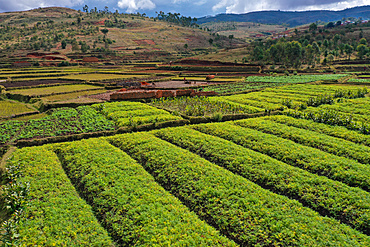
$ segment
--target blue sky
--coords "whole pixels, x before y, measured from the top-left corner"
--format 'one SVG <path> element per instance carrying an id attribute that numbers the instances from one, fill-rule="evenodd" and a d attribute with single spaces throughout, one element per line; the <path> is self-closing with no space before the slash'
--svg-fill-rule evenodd
<path id="1" fill-rule="evenodd" d="M 145 13 L 149 16 L 156 16 L 155 12 L 164 11 L 165 13 L 172 12 L 180 13 L 185 16 L 200 17 L 208 15 L 214 15 L 220 13 L 244 13 L 262 10 L 315 10 L 320 9 L 335 10 L 339 10 L 352 7 L 365 5 L 369 4 L 369 0 L 350 0 L 346 1 L 340 0 L 253 0 L 165 0 L 0 0 L 0 12 L 28 10 L 33 8 L 54 6 L 67 7 L 77 9 L 81 9 L 86 4 L 90 9 L 94 7 L 102 10 L 106 5 L 112 11 L 118 10 L 121 13 L 137 13 L 135 12 Z"/>

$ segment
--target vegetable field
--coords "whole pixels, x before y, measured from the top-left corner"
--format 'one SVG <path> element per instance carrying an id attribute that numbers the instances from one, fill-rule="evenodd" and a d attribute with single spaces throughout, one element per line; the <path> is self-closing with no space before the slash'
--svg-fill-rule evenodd
<path id="1" fill-rule="evenodd" d="M 149 103 L 122 101 L 52 109 L 39 119 L 4 121 L 0 123 L 0 151 L 11 150 L 3 156 L 6 169 L 2 175 L 4 184 L 0 190 L 8 218 L 1 225 L 2 244 L 26 246 L 327 246 L 370 246 L 370 160 L 369 95 L 366 87 L 352 84 L 299 84 L 298 79 L 287 85 L 266 88 L 260 91 L 226 96 L 155 99 Z M 66 98 L 52 92 L 56 87 L 36 88 L 18 92 L 26 95 L 43 96 L 43 102 L 65 102 L 77 96 L 73 91 L 101 92 L 105 89 L 88 85 L 66 85 L 58 87 Z M 348 75 L 297 76 L 306 83 L 311 80 L 338 80 Z"/>
<path id="2" fill-rule="evenodd" d="M 109 137 L 19 149 L 7 163 L 12 171 L 22 172 L 23 176 L 10 175 L 15 187 L 29 183 L 23 201 L 32 201 L 32 205 L 19 205 L 25 209 L 18 217 L 19 224 L 13 230 L 20 233 L 19 243 L 31 245 L 38 244 L 51 244 L 67 245 L 76 239 L 81 239 L 81 246 L 93 236 L 103 245 L 148 245 L 152 244 L 182 246 L 186 245 L 227 246 L 269 245 L 326 246 L 366 246 L 370 244 L 370 227 L 369 216 L 370 196 L 369 192 L 370 172 L 368 166 L 348 157 L 339 156 L 301 144 L 291 142 L 289 137 L 280 138 L 277 133 L 268 135 L 248 125 L 249 119 L 232 122 L 205 124 L 118 135 Z M 60 198 L 59 193 L 65 193 L 58 183 L 67 178 L 69 182 L 62 182 L 70 194 L 64 194 L 63 204 L 52 197 Z M 77 221 L 70 220 L 68 225 L 55 223 L 59 218 L 79 217 Z M 272 125 L 288 117 L 276 116 L 271 120 L 264 118 Z M 353 153 L 366 154 L 366 145 Z M 44 229 L 43 234 L 33 234 L 33 229 Z M 44 199 L 39 199 L 44 190 L 50 191 Z M 295 127 L 308 135 L 313 131 Z M 46 188 L 42 181 L 53 180 Z M 48 208 L 46 214 L 40 212 L 44 207 Z M 75 214 L 64 215 L 69 211 Z M 355 147 L 361 144 L 351 143 Z"/>

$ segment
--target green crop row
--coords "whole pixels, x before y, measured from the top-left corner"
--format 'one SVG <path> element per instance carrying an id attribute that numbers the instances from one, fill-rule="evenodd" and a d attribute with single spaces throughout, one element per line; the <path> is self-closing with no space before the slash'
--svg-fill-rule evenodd
<path id="1" fill-rule="evenodd" d="M 40 119 L 32 119 L 23 122 L 17 121 L 8 121 L 0 124 L 0 134 L 2 134 L 0 138 L 0 144 L 9 142 L 11 140 L 16 141 L 14 140 L 50 137 L 64 135 L 111 130 L 115 129 L 114 124 L 101 115 L 94 109 L 89 106 L 80 106 L 75 109 L 71 108 L 60 108 L 52 112 L 52 114 Z"/>
<path id="2" fill-rule="evenodd" d="M 341 112 L 353 114 L 366 115 L 368 115 L 370 111 L 370 107 L 369 102 L 370 104 L 369 98 L 356 98 L 358 99 L 342 100 L 344 101 L 333 105 L 322 106 L 320 107 L 321 109 L 330 110 L 335 110 Z"/>
<path id="3" fill-rule="evenodd" d="M 159 109 L 153 107 L 152 109 L 142 109 L 126 111 L 117 111 L 107 114 L 107 118 L 116 121 L 119 119 L 124 118 L 141 117 L 155 115 L 167 115 L 170 113 L 166 111 Z"/>
<path id="4" fill-rule="evenodd" d="M 95 105 L 91 106 L 98 110 L 108 118 L 114 120 L 118 127 L 135 126 L 153 123 L 153 124 L 182 119 L 181 117 L 173 115 L 168 112 L 164 110 L 158 109 L 152 106 L 137 102 L 115 102 L 111 103 L 107 103 Z"/>
<path id="5" fill-rule="evenodd" d="M 321 108 L 316 108 L 310 107 L 303 111 L 291 110 L 285 111 L 284 114 L 296 118 L 312 120 L 319 123 L 324 123 L 329 125 L 340 126 L 344 126 L 348 129 L 358 131 L 363 134 L 370 134 L 370 126 L 367 121 L 369 121 L 368 116 L 355 114 L 346 113 L 340 112 L 333 110 L 325 110 Z"/>
<path id="6" fill-rule="evenodd" d="M 357 144 L 341 139 L 318 133 L 313 131 L 301 129 L 294 127 L 284 125 L 273 121 L 269 121 L 268 116 L 267 118 L 247 119 L 249 120 L 239 121 L 236 123 L 241 126 L 250 128 L 254 129 L 270 134 L 294 141 L 294 142 L 322 150 L 326 152 L 356 160 L 362 163 L 366 164 L 370 164 L 370 147 L 365 146 Z"/>
<path id="7" fill-rule="evenodd" d="M 358 89 L 358 86 L 351 86 L 347 85 L 343 86 L 339 85 L 331 85 L 321 84 L 317 85 L 305 84 L 298 84 L 294 85 L 287 85 L 282 87 L 274 88 L 269 88 L 264 91 L 273 92 L 286 92 L 302 94 L 309 95 L 317 95 L 325 93 L 333 93 L 337 90 L 354 90 Z"/>
<path id="8" fill-rule="evenodd" d="M 370 136 L 358 133 L 357 131 L 349 130 L 347 128 L 340 126 L 333 126 L 322 123 L 318 123 L 311 120 L 302 119 L 298 119 L 287 116 L 282 115 L 278 116 L 271 116 L 267 119 L 289 126 L 291 126 L 316 132 L 339 138 L 363 145 L 370 146 Z"/>
<path id="9" fill-rule="evenodd" d="M 326 113 L 330 112 L 338 115 L 339 116 L 345 117 L 352 120 L 352 121 L 363 122 L 370 122 L 370 116 L 367 115 L 369 114 L 358 114 L 350 112 L 338 111 L 340 110 L 336 109 L 335 110 L 336 106 L 332 107 L 335 109 L 331 109 L 330 106 L 326 105 L 322 105 L 322 106 L 315 108 L 317 107 L 311 107 L 307 108 L 304 112 L 306 113 L 319 114 L 326 112 Z"/>
<path id="10" fill-rule="evenodd" d="M 354 83 L 370 83 L 370 79 L 366 78 L 367 79 L 363 78 L 351 78 L 353 79 L 349 79 L 348 82 L 351 83 L 351 82 Z"/>
<path id="11" fill-rule="evenodd" d="M 369 166 L 357 162 L 346 158 L 340 157 L 309 147 L 270 134 L 266 134 L 259 131 L 239 126 L 242 122 L 237 121 L 233 123 L 225 123 L 201 125 L 194 126 L 195 129 L 207 134 L 214 135 L 234 142 L 242 146 L 270 156 L 281 161 L 293 166 L 299 167 L 313 173 L 324 176 L 342 182 L 351 186 L 355 186 L 370 191 L 370 170 Z"/>
<path id="12" fill-rule="evenodd" d="M 265 190 L 244 178 L 211 163 L 188 151 L 155 137 L 149 133 L 133 133 L 106 138 L 109 142 L 128 153 L 143 165 L 163 187 L 182 200 L 190 209 L 237 243 L 243 246 L 274 246 L 284 245 L 307 246 L 311 245 L 320 246 L 362 246 L 370 244 L 370 238 L 335 220 L 322 216 L 310 209 L 304 207 L 298 202 Z"/>
<path id="13" fill-rule="evenodd" d="M 252 90 L 256 90 L 265 88 L 279 86 L 283 84 L 273 83 L 254 83 L 240 82 L 238 83 L 226 83 L 210 85 L 204 88 L 204 91 L 213 91 L 220 94 L 236 93 L 249 91 Z"/>
<path id="14" fill-rule="evenodd" d="M 198 154 L 212 162 L 246 178 L 251 181 L 271 190 L 276 193 L 284 195 L 297 200 L 323 214 L 331 216 L 354 227 L 368 234 L 370 233 L 370 194 L 358 188 L 352 188 L 342 183 L 319 176 L 276 160 L 265 155 L 240 146 L 229 141 L 209 135 L 204 134 L 189 128 L 181 127 L 176 128 L 169 128 L 156 131 L 155 135 L 174 144 L 187 149 Z"/>
<path id="15" fill-rule="evenodd" d="M 8 161 L 7 167 L 13 172 L 9 177 L 13 178 L 7 189 L 8 207 L 15 209 L 11 219 L 3 224 L 3 230 L 5 246 L 113 246 L 113 243 L 105 229 L 101 226 L 95 217 L 89 205 L 79 197 L 77 192 L 64 172 L 56 154 L 45 147 L 34 147 L 18 150 L 13 154 L 13 158 Z M 20 194 L 21 184 L 29 184 L 28 194 L 21 193 Z M 20 208 L 15 208 L 21 201 L 28 202 L 28 205 L 24 205 Z M 20 186 L 16 188 L 13 184 L 18 184 Z"/>
<path id="16" fill-rule="evenodd" d="M 181 202 L 156 183 L 153 177 L 144 170 L 138 163 L 125 153 L 101 139 L 91 139 L 63 144 L 53 146 L 68 174 L 75 186 L 89 203 L 117 243 L 121 246 L 236 246 L 230 240 L 218 234 L 218 232 L 201 220 L 193 213 L 188 210 Z"/>
<path id="17" fill-rule="evenodd" d="M 221 97 L 181 97 L 179 98 L 163 98 L 152 100 L 151 104 L 158 107 L 163 108 L 188 116 L 212 116 L 217 113 L 224 115 L 235 114 L 248 114 L 252 113 L 263 112 L 263 109 L 251 106 L 247 106 L 226 100 Z"/>
<path id="18" fill-rule="evenodd" d="M 128 127 L 130 126 L 135 127 L 146 124 L 154 124 L 167 122 L 172 121 L 182 120 L 183 118 L 169 114 L 165 114 L 167 115 L 162 115 L 142 116 L 144 117 L 139 116 L 130 118 L 122 118 L 117 120 L 116 122 L 118 127 Z"/>
<path id="19" fill-rule="evenodd" d="M 252 106 L 264 109 L 276 110 L 280 110 L 284 108 L 283 107 L 280 100 L 279 103 L 271 103 L 267 102 L 262 98 L 258 98 L 254 99 L 248 98 L 248 93 L 247 95 L 243 94 L 238 94 L 240 95 L 224 96 L 222 98 L 229 101 L 238 103 Z"/>
<path id="20" fill-rule="evenodd" d="M 153 109 L 153 107 L 139 102 L 122 101 L 120 102 L 113 102 L 111 103 L 95 104 L 91 106 L 96 109 L 105 115 L 112 114 L 110 113 L 117 112 L 125 111 L 140 110 Z"/>
<path id="21" fill-rule="evenodd" d="M 336 80 L 349 75 L 343 74 L 321 74 L 319 75 L 302 75 L 282 76 L 250 76 L 246 78 L 247 83 L 248 82 L 263 82 L 282 83 L 305 83 L 324 80 Z"/>

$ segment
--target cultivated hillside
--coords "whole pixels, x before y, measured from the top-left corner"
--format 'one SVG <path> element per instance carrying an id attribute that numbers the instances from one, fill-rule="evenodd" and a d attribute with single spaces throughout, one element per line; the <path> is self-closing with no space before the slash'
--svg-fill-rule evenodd
<path id="1" fill-rule="evenodd" d="M 29 11 L 4 13 L 0 13 L 0 41 L 1 57 L 10 59 L 9 63 L 19 60 L 23 61 L 27 58 L 41 58 L 40 63 L 46 62 L 45 57 L 37 53 L 49 53 L 46 61 L 64 60 L 72 63 L 80 60 L 85 56 L 97 56 L 101 59 L 112 60 L 112 56 L 123 62 L 154 60 L 158 61 L 174 59 L 190 55 L 206 53 L 217 49 L 215 45 L 220 47 L 240 44 L 240 42 L 229 43 L 226 37 L 220 37 L 210 44 L 209 39 L 213 37 L 207 32 L 202 30 L 196 25 L 183 26 L 138 14 L 122 14 L 99 10 L 87 13 L 66 8 L 41 8 Z"/>

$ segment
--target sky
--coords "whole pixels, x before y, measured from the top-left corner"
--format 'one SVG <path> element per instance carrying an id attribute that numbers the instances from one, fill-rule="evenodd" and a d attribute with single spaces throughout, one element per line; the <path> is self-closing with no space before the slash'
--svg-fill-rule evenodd
<path id="1" fill-rule="evenodd" d="M 357 6 L 370 5 L 370 0 L 348 0 L 346 1 L 340 0 L 253 0 L 0 0 L 0 12 L 17 11 L 27 10 L 42 7 L 58 6 L 59 7 L 67 7 L 75 9 L 82 9 L 86 5 L 91 9 L 95 7 L 102 10 L 106 5 L 112 13 L 117 10 L 121 13 L 145 13 L 149 16 L 156 16 L 156 12 L 162 11 L 166 13 L 170 12 L 175 13 L 175 12 L 185 16 L 200 17 L 222 13 L 244 13 L 263 10 L 288 10 L 292 11 L 313 10 L 340 10 Z"/>

